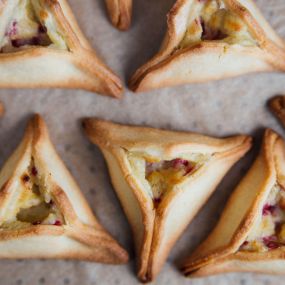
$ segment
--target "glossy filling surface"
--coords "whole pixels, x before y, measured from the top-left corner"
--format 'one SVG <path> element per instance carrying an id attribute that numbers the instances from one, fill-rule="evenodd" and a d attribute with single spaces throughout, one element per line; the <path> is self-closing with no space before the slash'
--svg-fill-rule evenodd
<path id="1" fill-rule="evenodd" d="M 247 238 L 240 248 L 241 251 L 263 252 L 278 248 L 285 245 L 285 191 L 280 185 L 276 184 L 272 189 L 265 203 L 259 216 Z"/>
<path id="2" fill-rule="evenodd" d="M 166 193 L 173 190 L 176 185 L 182 182 L 190 176 L 196 171 L 205 163 L 209 160 L 210 156 L 209 155 L 197 154 L 188 155 L 188 157 L 178 158 L 173 159 L 169 160 L 160 160 L 135 154 L 129 154 L 128 157 L 130 164 L 135 175 L 139 179 L 142 184 L 142 188 L 146 190 L 152 198 L 155 204 L 161 202 Z"/>
<path id="3" fill-rule="evenodd" d="M 13 2 L 16 4 L 7 4 L 5 21 L 6 26 L 4 32 L 1 36 L 1 53 L 7 53 L 19 51 L 34 46 L 39 46 L 50 47 L 60 49 L 67 49 L 66 43 L 57 28 L 56 22 L 53 16 L 45 7 L 41 0 L 19 0 Z"/>
<path id="4" fill-rule="evenodd" d="M 191 8 L 187 30 L 181 43 L 179 48 L 183 48 L 196 45 L 203 41 L 218 41 L 225 42 L 229 44 L 237 44 L 245 46 L 252 46 L 256 44 L 246 24 L 241 17 L 228 9 L 222 0 L 194 0 L 193 6 Z"/>
<path id="5" fill-rule="evenodd" d="M 56 205 L 52 197 L 48 192 L 43 182 L 42 181 L 32 159 L 31 164 L 25 173 L 15 182 L 16 188 L 8 192 L 11 193 L 9 201 L 7 201 L 5 209 L 1 214 L 0 229 L 16 229 L 26 227 L 33 225 L 52 225 L 59 226 L 64 224 L 64 219 Z"/>

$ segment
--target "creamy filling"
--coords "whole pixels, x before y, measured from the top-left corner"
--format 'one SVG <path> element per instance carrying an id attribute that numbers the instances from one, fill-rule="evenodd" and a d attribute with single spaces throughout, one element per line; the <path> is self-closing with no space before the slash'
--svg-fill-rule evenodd
<path id="1" fill-rule="evenodd" d="M 135 175 L 139 180 L 142 184 L 142 188 L 146 190 L 153 200 L 155 205 L 161 202 L 166 193 L 173 190 L 174 187 L 190 176 L 196 171 L 205 163 L 209 160 L 210 156 L 209 155 L 197 154 L 188 155 L 188 157 L 171 159 L 172 160 L 158 160 L 152 157 L 145 157 L 140 155 L 134 154 L 129 154 L 128 157 L 130 164 Z"/>
<path id="2" fill-rule="evenodd" d="M 240 250 L 244 251 L 259 252 L 263 252 L 278 248 L 281 246 L 285 245 L 285 191 L 277 183 L 272 189 L 251 231 L 246 239 L 242 245 L 241 244 Z"/>
<path id="3" fill-rule="evenodd" d="M 3 53 L 14 52 L 28 48 L 32 46 L 41 46 L 62 49 L 67 49 L 66 43 L 58 30 L 52 15 L 45 9 L 40 0 L 18 0 L 18 4 L 14 8 L 6 21 L 6 29 L 1 41 L 1 52 Z"/>
<path id="4" fill-rule="evenodd" d="M 18 182 L 18 186 L 15 190 L 16 196 L 12 193 L 14 199 L 10 202 L 5 211 L 2 215 L 0 225 L 0 229 L 18 229 L 31 226 L 32 225 L 52 225 L 59 226 L 64 224 L 64 219 L 54 201 L 52 196 L 48 193 L 44 184 L 42 183 L 41 178 L 32 160 L 29 168 L 21 177 Z"/>
<path id="5" fill-rule="evenodd" d="M 187 30 L 181 43 L 179 48 L 183 48 L 196 45 L 203 41 L 221 41 L 230 44 L 237 44 L 245 46 L 250 46 L 257 45 L 251 34 L 246 23 L 236 14 L 228 9 L 222 0 L 194 0 L 193 7 L 192 7 Z"/>

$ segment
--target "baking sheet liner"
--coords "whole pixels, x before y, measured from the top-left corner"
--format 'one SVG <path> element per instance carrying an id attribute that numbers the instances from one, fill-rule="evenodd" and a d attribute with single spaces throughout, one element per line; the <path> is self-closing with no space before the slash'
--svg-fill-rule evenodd
<path id="1" fill-rule="evenodd" d="M 69 90 L 0 90 L 0 99 L 6 105 L 6 114 L 0 121 L 0 160 L 1 166 L 20 141 L 27 121 L 31 114 L 37 112 L 41 113 L 46 120 L 53 140 L 60 155 L 71 171 L 100 221 L 123 246 L 130 252 L 131 261 L 128 265 L 118 266 L 110 266 L 92 263 L 72 261 L 18 260 L 14 261 L 0 260 L 0 285 L 64 284 L 87 285 L 120 284 L 125 285 L 138 284 L 135 274 L 135 266 L 131 231 L 110 183 L 104 159 L 98 148 L 90 144 L 82 132 L 80 125 L 80 119 L 87 116 L 94 116 L 122 123 L 144 125 L 175 130 L 194 131 L 216 136 L 225 136 L 238 133 L 252 134 L 255 139 L 255 146 L 248 156 L 234 167 L 220 185 L 213 196 L 198 215 L 172 250 L 169 259 L 154 284 L 181 284 L 210 285 L 283 284 L 284 278 L 250 274 L 230 274 L 191 281 L 186 279 L 177 271 L 176 266 L 181 259 L 187 255 L 204 239 L 215 224 L 225 202 L 235 186 L 248 168 L 258 150 L 264 127 L 270 127 L 284 135 L 285 133 L 267 109 L 265 103 L 267 99 L 276 94 L 285 93 L 285 74 L 256 74 L 223 81 L 169 88 L 142 94 L 133 94 L 127 90 L 123 100 L 112 99 L 83 91 Z M 81 27 L 99 54 L 125 82 L 134 71 L 157 51 L 162 41 L 166 25 L 165 15 L 175 1 L 171 0 L 134 0 L 134 18 L 131 30 L 124 33 L 115 30 L 108 21 L 103 0 L 69 0 Z M 285 38 L 285 0 L 258 0 L 257 3 L 275 29 Z"/>

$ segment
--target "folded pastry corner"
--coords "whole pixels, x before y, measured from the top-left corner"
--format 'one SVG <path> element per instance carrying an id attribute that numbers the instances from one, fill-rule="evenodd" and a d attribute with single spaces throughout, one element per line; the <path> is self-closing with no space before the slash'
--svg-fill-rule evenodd
<path id="1" fill-rule="evenodd" d="M 29 123 L 22 141 L 0 171 L 0 258 L 49 258 L 80 259 L 105 263 L 119 264 L 127 262 L 128 256 L 124 249 L 106 232 L 96 219 L 76 183 L 56 152 L 50 140 L 46 126 L 43 120 L 39 115 L 35 115 Z"/>
<path id="2" fill-rule="evenodd" d="M 5 106 L 3 102 L 0 101 L 0 117 L 3 117 L 5 113 L 6 109 L 5 111 Z"/>
<path id="3" fill-rule="evenodd" d="M 7 88 L 40 88 L 45 87 L 78 88 L 103 94 L 116 97 L 120 97 L 122 92 L 122 87 L 120 79 L 102 63 L 81 31 L 69 6 L 67 0 L 3 0 L 0 5 L 1 18 L 0 21 L 0 87 Z"/>
<path id="4" fill-rule="evenodd" d="M 138 262 L 138 276 L 141 281 L 147 282 L 153 280 L 160 270 L 174 244 L 199 210 L 207 200 L 226 173 L 251 147 L 251 138 L 243 135 L 222 139 L 214 138 L 192 133 L 169 131 L 143 127 L 126 126 L 92 118 L 84 119 L 83 126 L 87 135 L 91 141 L 99 146 L 105 156 L 113 185 L 127 217 L 132 227 L 135 241 Z"/>
<path id="5" fill-rule="evenodd" d="M 285 144 L 281 137 L 273 131 L 268 129 L 265 133 L 261 150 L 253 165 L 237 187 L 230 198 L 225 208 L 217 225 L 209 236 L 194 252 L 186 261 L 183 267 L 183 271 L 186 276 L 193 277 L 199 277 L 228 272 L 254 272 L 270 274 L 284 274 L 285 270 L 285 182 Z"/>
<path id="6" fill-rule="evenodd" d="M 268 101 L 268 105 L 271 111 L 276 117 L 279 120 L 283 127 L 285 127 L 285 96 L 283 95 L 278 95 L 276 96 L 275 96 Z"/>
<path id="7" fill-rule="evenodd" d="M 217 80 L 253 72 L 272 71 L 285 71 L 285 43 L 275 32 L 268 23 L 252 0 L 178 0 L 168 15 L 168 31 L 159 53 L 148 62 L 137 70 L 131 79 L 129 84 L 131 89 L 137 92 L 181 84 L 201 82 L 212 80 Z"/>
<path id="8" fill-rule="evenodd" d="M 126 30 L 130 27 L 132 14 L 132 0 L 105 0 L 108 11 L 112 24 L 116 27 L 121 30 Z"/>

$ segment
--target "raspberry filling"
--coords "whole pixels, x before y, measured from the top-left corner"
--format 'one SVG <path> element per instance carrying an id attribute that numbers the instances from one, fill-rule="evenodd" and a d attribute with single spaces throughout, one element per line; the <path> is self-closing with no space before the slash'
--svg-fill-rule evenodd
<path id="1" fill-rule="evenodd" d="M 31 170 L 31 172 L 33 176 L 37 176 L 38 172 L 36 168 L 36 167 L 33 166 Z"/>
<path id="2" fill-rule="evenodd" d="M 22 178 L 23 182 L 29 182 L 30 180 L 30 179 L 29 175 L 25 174 L 25 176 L 24 174 Z"/>
<path id="3" fill-rule="evenodd" d="M 132 175 L 140 186 L 141 191 L 144 191 L 152 198 L 153 202 L 154 208 L 158 207 L 161 203 L 166 195 L 172 191 L 178 191 L 187 187 L 187 183 L 184 183 L 187 179 L 203 165 L 207 163 L 211 158 L 213 154 L 205 153 L 184 153 L 176 158 L 167 160 L 167 159 L 162 160 L 149 154 L 138 152 L 130 152 L 126 152 L 128 158 L 130 175 Z"/>
<path id="4" fill-rule="evenodd" d="M 263 241 L 264 245 L 269 249 L 275 249 L 281 246 L 282 244 L 278 242 L 278 237 L 274 235 L 271 236 L 265 237 L 264 236 Z"/>
<path id="5" fill-rule="evenodd" d="M 281 186 L 276 184 L 272 189 L 261 211 L 260 215 L 254 225 L 252 230 L 247 238 L 241 246 L 239 250 L 257 252 L 262 252 L 276 249 L 284 245 L 285 245 L 285 192 Z"/>
<path id="6" fill-rule="evenodd" d="M 17 33 L 17 22 L 18 21 L 14 20 L 9 28 L 5 33 L 5 36 L 12 37 L 16 35 Z"/>
<path id="7" fill-rule="evenodd" d="M 262 215 L 266 216 L 267 215 L 274 215 L 274 212 L 275 214 L 277 208 L 276 205 L 271 205 L 267 204 L 263 207 L 262 214 Z"/>
<path id="8" fill-rule="evenodd" d="M 153 163 L 149 162 L 146 163 L 146 178 L 150 175 L 155 172 L 161 172 L 165 170 L 168 171 L 175 172 L 179 172 L 180 175 L 185 176 L 193 171 L 196 165 L 192 162 L 184 159 L 178 158 L 168 161 L 167 160 Z"/>
<path id="9" fill-rule="evenodd" d="M 204 40 L 222 40 L 226 38 L 227 38 L 228 35 L 223 32 L 222 31 L 218 29 L 214 29 L 208 26 L 205 21 L 204 21 L 202 17 L 200 17 L 199 20 L 197 18 L 196 21 L 200 21 L 200 24 L 202 28 L 202 32 L 201 39 Z"/>
<path id="10" fill-rule="evenodd" d="M 62 222 L 58 220 L 56 220 L 53 225 L 57 226 L 61 226 L 62 224 Z"/>
<path id="11" fill-rule="evenodd" d="M 6 43 L 1 49 L 2 52 L 8 52 L 13 48 L 17 49 L 28 46 L 48 46 L 52 43 L 51 42 L 47 34 L 47 28 L 41 24 L 37 24 L 37 28 L 34 29 L 34 31 L 29 33 L 25 35 L 21 33 L 21 29 L 18 28 L 19 24 L 16 20 L 13 20 L 7 31 L 5 33 Z"/>
<path id="12" fill-rule="evenodd" d="M 192 161 L 186 160 L 181 158 L 177 158 L 172 160 L 166 160 L 158 162 L 146 162 L 145 178 L 149 183 L 152 189 L 153 194 L 154 198 L 154 204 L 157 205 L 161 202 L 163 196 L 167 191 L 172 189 L 174 185 L 178 184 L 181 180 L 192 173 L 196 168 L 197 164 Z"/>
<path id="13" fill-rule="evenodd" d="M 220 0 L 194 0 L 189 17 L 189 23 L 183 39 L 180 44 L 180 48 L 183 48 L 199 44 L 203 41 L 223 41 L 231 44 L 252 45 L 256 45 L 256 44 L 251 35 L 247 25 L 241 17 L 228 9 L 224 2 Z"/>
<path id="14" fill-rule="evenodd" d="M 60 226 L 64 224 L 64 219 L 52 196 L 48 193 L 45 185 L 44 179 L 40 174 L 34 163 L 34 159 L 32 157 L 30 165 L 23 175 L 19 178 L 18 188 L 15 194 L 15 198 L 11 201 L 9 206 L 6 211 L 2 213 L 1 220 L 3 221 L 0 225 L 0 229 L 20 229 L 32 225 L 49 225 Z"/>
<path id="15" fill-rule="evenodd" d="M 15 52 L 37 46 L 48 47 L 60 49 L 68 49 L 67 44 L 63 36 L 60 26 L 57 22 L 53 13 L 48 9 L 43 9 L 48 5 L 37 3 L 39 1 L 29 0 L 20 0 L 18 4 L 11 8 L 9 20 L 7 22 L 5 31 L 3 35 L 0 35 L 0 53 L 8 53 Z"/>

